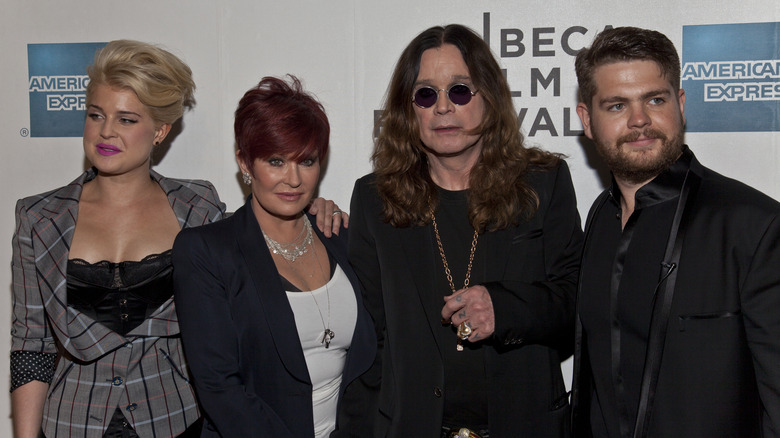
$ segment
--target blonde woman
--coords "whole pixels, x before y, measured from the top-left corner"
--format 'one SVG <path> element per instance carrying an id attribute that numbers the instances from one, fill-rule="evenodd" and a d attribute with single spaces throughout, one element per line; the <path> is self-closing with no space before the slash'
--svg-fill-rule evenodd
<path id="1" fill-rule="evenodd" d="M 120 39 L 109 44 L 97 53 L 89 72 L 83 142 L 84 152 L 92 167 L 67 186 L 20 200 L 16 208 L 16 229 L 13 239 L 13 313 L 11 361 L 13 421 L 16 437 L 37 437 L 41 427 L 48 437 L 150 436 L 167 437 L 198 434 L 200 416 L 183 353 L 173 298 L 171 248 L 179 230 L 218 221 L 226 211 L 211 182 L 165 178 L 151 169 L 150 153 L 167 137 L 172 125 L 193 102 L 194 85 L 190 68 L 171 53 L 153 45 Z M 329 204 L 319 212 L 329 222 Z M 341 214 L 332 217 L 340 226 Z"/>

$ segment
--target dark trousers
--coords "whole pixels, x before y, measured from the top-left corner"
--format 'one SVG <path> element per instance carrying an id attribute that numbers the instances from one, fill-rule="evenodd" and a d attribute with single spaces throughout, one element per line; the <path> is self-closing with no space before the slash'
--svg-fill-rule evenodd
<path id="1" fill-rule="evenodd" d="M 114 413 L 110 422 L 104 434 L 104 438 L 141 438 L 134 430 L 124 416 L 119 408 L 117 408 Z M 197 421 L 177 437 L 182 438 L 196 438 L 200 436 L 202 425 L 202 419 L 198 419 Z"/>

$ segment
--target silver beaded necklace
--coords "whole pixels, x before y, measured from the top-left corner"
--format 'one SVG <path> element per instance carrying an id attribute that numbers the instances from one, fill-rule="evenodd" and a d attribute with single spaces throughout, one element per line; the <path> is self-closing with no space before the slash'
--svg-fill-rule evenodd
<path id="1" fill-rule="evenodd" d="M 303 222 L 304 226 L 298 236 L 289 243 L 281 243 L 276 241 L 271 238 L 263 231 L 263 235 L 266 242 L 267 246 L 272 253 L 280 255 L 286 260 L 293 262 L 299 257 L 307 253 L 313 240 L 312 226 L 307 216 L 303 215 Z M 299 242 L 304 234 L 303 240 L 300 244 L 296 243 Z"/>

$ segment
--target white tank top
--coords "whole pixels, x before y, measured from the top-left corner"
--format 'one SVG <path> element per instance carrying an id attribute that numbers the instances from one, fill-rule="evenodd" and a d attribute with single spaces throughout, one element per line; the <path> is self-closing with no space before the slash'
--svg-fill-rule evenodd
<path id="1" fill-rule="evenodd" d="M 327 284 L 313 291 L 287 292 L 288 299 L 294 314 L 298 332 L 313 388 L 312 399 L 315 437 L 326 437 L 335 429 L 336 413 L 339 392 L 347 351 L 350 347 L 357 317 L 357 303 L 351 283 L 341 268 L 337 265 L 333 276 Z M 322 341 L 324 332 L 323 322 L 334 334 L 328 349 Z M 328 294 L 330 298 L 330 318 L 328 314 Z"/>

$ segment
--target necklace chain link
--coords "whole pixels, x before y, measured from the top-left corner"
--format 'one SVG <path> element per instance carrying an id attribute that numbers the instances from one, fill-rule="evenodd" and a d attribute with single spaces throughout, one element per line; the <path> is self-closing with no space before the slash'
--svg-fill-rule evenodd
<path id="1" fill-rule="evenodd" d="M 452 276 L 446 257 L 433 210 L 429 206 L 429 211 L 432 219 L 432 223 L 438 247 L 444 268 L 446 277 L 453 294 L 456 292 Z M 463 287 L 465 289 L 469 287 L 470 277 L 479 234 L 477 229 L 475 229 L 471 244 L 468 264 Z M 457 351 L 463 351 L 464 349 L 460 338 L 458 338 L 456 347 Z"/>
<path id="2" fill-rule="evenodd" d="M 430 212 L 435 236 L 447 279 L 453 295 L 456 292 L 453 280 L 443 247 L 434 213 L 431 208 Z M 478 240 L 478 230 L 475 229 L 471 245 L 468 264 L 463 288 L 468 288 L 469 284 L 473 261 Z"/>

